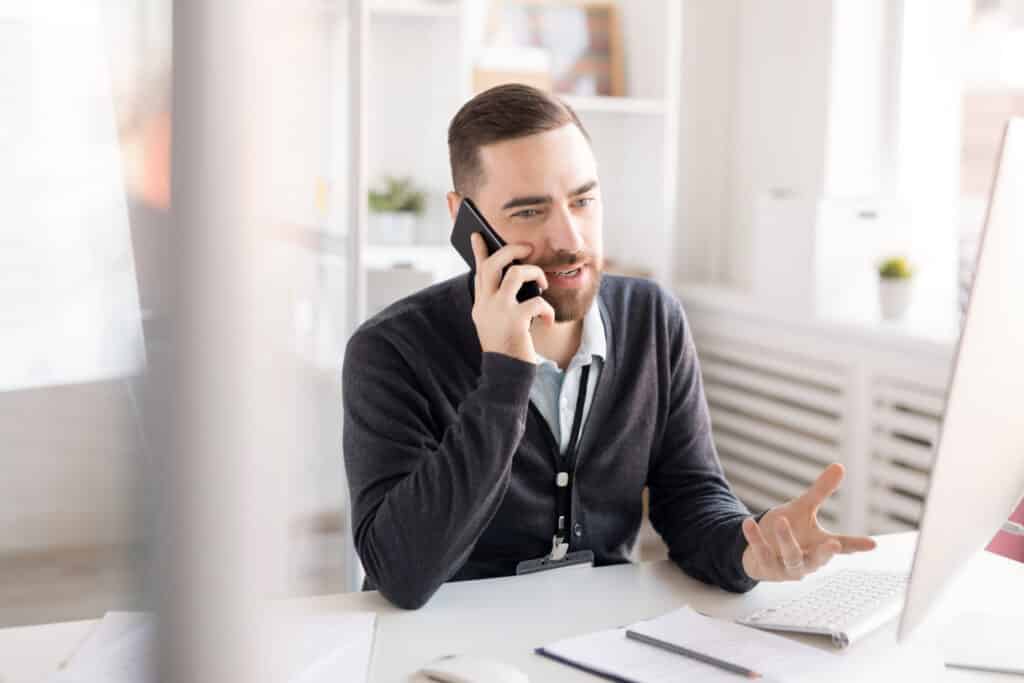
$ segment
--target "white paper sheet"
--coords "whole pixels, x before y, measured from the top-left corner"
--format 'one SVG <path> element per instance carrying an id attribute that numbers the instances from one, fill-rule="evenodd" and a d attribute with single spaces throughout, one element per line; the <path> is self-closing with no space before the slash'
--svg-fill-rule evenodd
<path id="1" fill-rule="evenodd" d="M 685 606 L 656 619 L 635 624 L 630 629 L 761 673 L 764 681 L 819 680 L 842 665 L 840 657 L 776 635 L 701 615 Z M 626 679 L 643 683 L 690 683 L 694 681 L 735 683 L 743 677 L 692 659 L 626 638 L 626 628 L 618 628 L 563 640 L 545 647 L 546 651 L 574 662 L 580 663 Z"/>
<path id="2" fill-rule="evenodd" d="M 958 616 L 943 632 L 941 638 L 941 648 L 945 663 L 949 666 L 999 672 L 1024 676 L 1024 636 L 1021 628 L 1024 623 L 1024 617 L 977 613 L 965 613 Z"/>
<path id="3" fill-rule="evenodd" d="M 265 665 L 271 680 L 293 683 L 359 683 L 367 680 L 375 626 L 375 613 L 358 612 L 336 615 L 298 616 L 271 620 L 267 625 L 268 648 L 265 652 Z M 139 613 L 113 612 L 106 614 L 94 631 L 89 635 L 63 669 L 51 678 L 49 683 L 143 683 L 154 678 L 152 674 L 153 622 L 151 615 Z"/>
<path id="4" fill-rule="evenodd" d="M 53 683 L 60 681 L 108 681 L 115 683 L 122 681 L 146 681 L 152 678 L 150 674 L 152 661 L 153 623 L 150 615 L 134 612 L 108 612 L 65 664 L 59 676 L 53 679 Z"/>
<path id="5" fill-rule="evenodd" d="M 285 680 L 291 683 L 335 683 L 342 681 L 358 683 L 367 681 L 374 634 L 375 613 L 360 612 L 340 615 L 307 616 L 277 624 L 277 632 L 281 634 L 275 643 Z"/>

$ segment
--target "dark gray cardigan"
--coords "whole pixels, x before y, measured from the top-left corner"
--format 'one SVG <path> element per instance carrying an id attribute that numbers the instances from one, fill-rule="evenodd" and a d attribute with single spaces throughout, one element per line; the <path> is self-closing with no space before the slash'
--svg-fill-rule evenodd
<path id="1" fill-rule="evenodd" d="M 528 400 L 536 366 L 500 354 L 482 353 L 472 318 L 472 278 L 466 275 L 435 285 L 397 303 L 363 324 L 348 343 L 343 369 L 343 444 L 356 548 L 367 573 L 368 583 L 401 608 L 421 607 L 444 581 L 513 575 L 518 562 L 549 553 L 555 522 L 556 447 L 547 424 Z M 627 562 L 642 518 L 641 491 L 649 485 L 652 524 L 668 544 L 671 558 L 688 574 L 731 591 L 747 591 L 756 584 L 742 571 L 741 556 L 746 544 L 739 527 L 749 512 L 727 486 L 711 437 L 711 427 L 695 350 L 681 305 L 674 297 L 649 281 L 605 275 L 598 296 L 610 350 L 581 440 L 572 498 L 571 550 L 592 549 L 597 565 Z"/>

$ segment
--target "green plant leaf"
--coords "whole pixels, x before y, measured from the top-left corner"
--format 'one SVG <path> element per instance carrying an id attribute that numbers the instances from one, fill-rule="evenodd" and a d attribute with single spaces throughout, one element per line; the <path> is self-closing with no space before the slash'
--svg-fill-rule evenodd
<path id="1" fill-rule="evenodd" d="M 905 257 L 892 257 L 885 260 L 878 266 L 878 270 L 880 277 L 888 279 L 909 279 L 913 274 L 914 270 Z"/>
<path id="2" fill-rule="evenodd" d="M 411 178 L 387 176 L 383 180 L 383 189 L 368 191 L 369 209 L 376 212 L 411 212 L 418 215 L 423 213 L 425 202 L 425 194 L 416 188 Z"/>

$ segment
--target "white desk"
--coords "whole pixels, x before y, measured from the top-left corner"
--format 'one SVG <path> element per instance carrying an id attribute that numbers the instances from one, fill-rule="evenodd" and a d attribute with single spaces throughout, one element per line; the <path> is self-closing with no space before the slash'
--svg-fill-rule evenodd
<path id="1" fill-rule="evenodd" d="M 346 594 L 289 601 L 287 607 L 310 613 L 333 613 L 356 610 L 376 611 L 379 615 L 370 677 L 373 682 L 419 681 L 410 674 L 440 654 L 471 652 L 495 657 L 523 669 L 534 683 L 547 681 L 592 683 L 598 679 L 533 654 L 533 648 L 564 637 L 621 625 L 658 615 L 684 604 L 717 616 L 732 616 L 778 600 L 801 588 L 799 584 L 763 584 L 744 596 L 729 594 L 692 580 L 671 563 L 666 561 L 601 568 L 576 567 L 522 577 L 445 584 L 424 608 L 413 612 L 395 609 L 376 592 Z M 1019 613 L 1021 600 L 1006 597 L 1024 595 L 1024 564 L 981 552 L 926 625 L 909 644 L 895 648 L 895 623 L 839 654 L 850 662 L 841 680 L 1012 681 L 1014 677 L 944 669 L 934 641 L 943 624 L 962 611 Z M 38 682 L 72 651 L 95 622 L 84 621 L 0 630 L 0 682 L 9 683 Z M 862 567 L 908 570 L 915 534 L 884 536 L 875 552 L 833 560 L 829 568 Z M 825 639 L 800 637 L 805 642 L 831 650 Z"/>

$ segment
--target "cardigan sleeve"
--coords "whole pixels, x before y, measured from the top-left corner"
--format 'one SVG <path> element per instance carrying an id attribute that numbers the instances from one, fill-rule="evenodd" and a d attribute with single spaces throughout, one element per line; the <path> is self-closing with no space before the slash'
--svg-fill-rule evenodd
<path id="1" fill-rule="evenodd" d="M 343 370 L 343 450 L 352 509 L 355 546 L 371 585 L 400 608 L 416 609 L 461 568 L 498 509 L 509 486 L 513 457 L 525 430 L 530 388 L 537 368 L 533 365 L 501 354 L 483 353 L 478 385 L 459 405 L 457 417 L 439 441 L 429 427 L 429 405 L 415 384 L 407 362 L 385 336 L 370 330 L 359 331 L 348 343 Z"/>
<path id="2" fill-rule="evenodd" d="M 703 387 L 696 350 L 681 305 L 673 299 L 668 320 L 669 343 L 668 414 L 664 435 L 653 457 L 649 478 L 651 523 L 668 544 L 670 557 L 690 576 L 733 592 L 747 592 L 757 584 L 742 568 L 742 555 L 747 545 L 740 526 L 750 512 L 734 494 L 726 480 L 712 439 L 711 422 Z"/>

